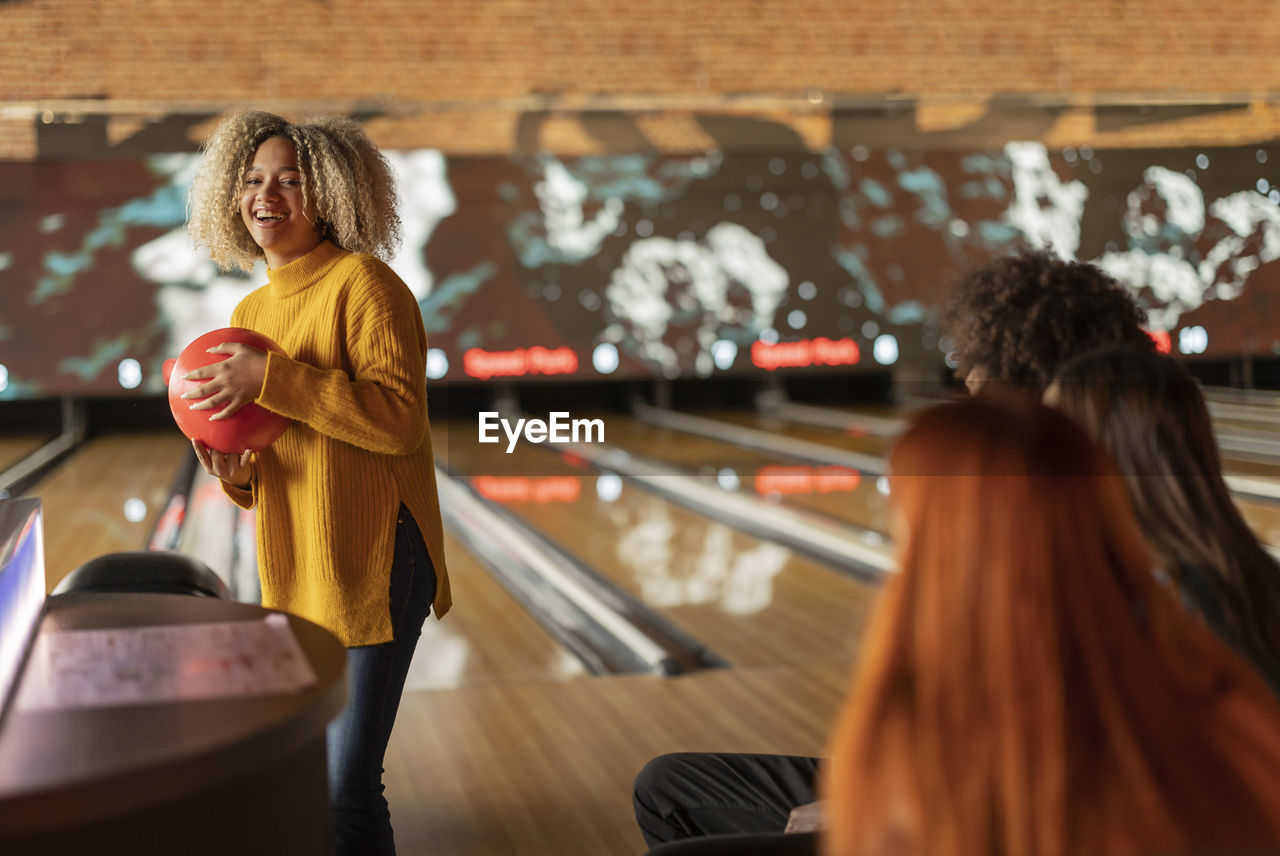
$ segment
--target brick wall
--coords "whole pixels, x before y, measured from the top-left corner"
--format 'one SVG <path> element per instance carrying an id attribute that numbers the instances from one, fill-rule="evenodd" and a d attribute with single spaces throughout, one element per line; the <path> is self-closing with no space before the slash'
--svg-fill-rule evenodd
<path id="1" fill-rule="evenodd" d="M 197 137 L 201 120 L 230 106 L 263 105 L 290 114 L 319 109 L 351 110 L 363 99 L 393 110 L 369 126 L 384 146 L 433 146 L 457 153 L 493 153 L 533 144 L 571 153 L 608 150 L 644 139 L 657 148 L 700 148 L 709 143 L 693 116 L 725 110 L 790 125 L 806 146 L 823 145 L 831 109 L 849 100 L 861 105 L 887 95 L 905 99 L 924 138 L 951 139 L 963 128 L 995 138 L 1012 126 L 987 115 L 991 99 L 1037 100 L 1061 106 L 1047 121 L 1016 126 L 1057 144 L 1127 145 L 1230 144 L 1280 136 L 1280 14 L 1273 0 L 1164 0 L 904 0 L 716 0 L 310 0 L 270 7 L 238 0 L 10 0 L 0 3 L 0 157 L 26 159 L 42 154 L 41 115 L 47 110 L 62 124 L 70 99 L 101 99 L 112 118 L 105 145 L 128 139 L 127 129 L 172 114 L 192 117 L 183 134 Z M 1099 119 L 1095 104 L 1165 103 L 1235 103 L 1235 110 L 1204 112 L 1168 109 L 1149 115 Z M 577 120 L 583 107 L 612 103 L 630 120 L 614 135 L 584 129 Z"/>

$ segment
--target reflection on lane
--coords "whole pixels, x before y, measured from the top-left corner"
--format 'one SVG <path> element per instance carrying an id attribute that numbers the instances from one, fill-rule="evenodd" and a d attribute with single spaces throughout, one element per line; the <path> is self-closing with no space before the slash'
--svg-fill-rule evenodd
<path id="1" fill-rule="evenodd" d="M 652 606 L 665 608 L 707 604 L 732 615 L 751 616 L 769 607 L 773 599 L 774 582 L 791 557 L 791 550 L 766 540 L 736 544 L 730 527 L 712 522 L 699 530 L 677 516 L 672 505 L 651 494 L 637 494 L 632 501 L 619 506 L 621 513 L 615 517 L 621 536 L 614 547 L 618 561 L 629 568 L 644 601 Z"/>
<path id="2" fill-rule="evenodd" d="M 731 443 L 653 425 L 621 415 L 608 416 L 606 438 L 612 444 L 684 469 L 693 474 L 713 479 L 724 488 L 752 492 L 766 500 L 809 510 L 880 533 L 888 529 L 887 482 L 881 477 L 866 475 L 845 467 L 794 462 L 782 456 L 742 448 Z M 720 419 L 721 412 L 707 417 Z M 746 419 L 733 424 L 746 425 Z"/>
<path id="3" fill-rule="evenodd" d="M 824 495 L 819 471 L 798 469 L 792 483 L 794 494 L 779 499 L 883 532 L 887 527 L 886 503 L 882 494 L 887 494 L 887 482 L 863 477 L 857 490 L 846 493 L 830 490 Z M 706 416 L 735 425 L 773 432 L 786 437 L 869 454 L 887 454 L 892 441 L 866 437 L 832 429 L 799 424 L 755 411 L 713 411 Z M 606 437 L 623 445 L 629 435 L 636 437 L 638 442 L 652 444 L 655 456 L 663 455 L 668 460 L 698 461 L 723 460 L 698 439 L 678 432 L 659 433 L 661 429 L 649 427 L 647 433 L 639 424 L 610 421 L 613 432 Z M 1280 504 L 1237 495 L 1233 498 L 1245 519 L 1265 545 L 1280 545 Z M 1246 462 L 1223 455 L 1223 465 L 1226 472 L 1261 476 L 1280 477 L 1280 464 L 1272 465 Z M 724 460 L 746 461 L 741 450 L 722 443 L 726 450 Z M 805 489 L 806 480 L 812 484 L 816 492 Z M 773 455 L 769 460 L 777 462 L 784 458 Z"/>
<path id="4" fill-rule="evenodd" d="M 508 682 L 566 680 L 584 676 L 587 672 L 579 660 L 549 636 L 511 595 L 504 590 L 454 537 L 446 534 L 445 548 L 454 602 L 460 605 L 441 621 L 430 618 L 424 625 L 406 683 L 408 690 L 446 689 Z"/>
<path id="5" fill-rule="evenodd" d="M 735 665 L 797 664 L 850 656 L 875 588 L 796 554 L 782 546 L 745 535 L 725 525 L 683 509 L 609 473 L 591 470 L 572 458 L 522 444 L 511 454 L 475 442 L 474 423 L 458 426 L 449 439 L 448 464 L 454 474 L 486 485 L 513 513 L 551 538 L 612 582 Z M 577 481 L 577 490 L 568 487 L 568 478 Z"/>

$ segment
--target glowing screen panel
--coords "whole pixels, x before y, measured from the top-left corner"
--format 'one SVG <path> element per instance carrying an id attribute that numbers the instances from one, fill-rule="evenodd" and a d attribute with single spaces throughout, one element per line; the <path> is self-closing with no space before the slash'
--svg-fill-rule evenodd
<path id="1" fill-rule="evenodd" d="M 950 347 L 936 320 L 949 282 L 960 270 L 1028 243 L 1096 263 L 1126 283 L 1149 310 L 1151 325 L 1180 354 L 1217 356 L 1280 353 L 1280 191 L 1271 185 L 1276 148 L 1078 150 L 1015 142 L 993 150 L 936 151 L 865 147 L 775 154 L 617 155 L 578 158 L 450 157 L 428 150 L 389 153 L 402 182 L 404 246 L 392 264 L 416 295 L 431 343 L 427 372 L 435 380 L 674 378 L 896 365 L 942 366 Z M 222 272 L 194 250 L 184 230 L 186 195 L 196 155 L 172 154 L 107 161 L 0 163 L 0 398 L 161 392 L 160 364 L 201 333 L 227 324 L 233 306 L 266 275 Z"/>

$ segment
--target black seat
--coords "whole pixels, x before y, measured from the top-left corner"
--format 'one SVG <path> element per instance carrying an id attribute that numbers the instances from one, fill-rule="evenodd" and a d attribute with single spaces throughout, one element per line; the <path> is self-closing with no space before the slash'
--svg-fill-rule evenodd
<path id="1" fill-rule="evenodd" d="M 108 553 L 82 564 L 60 581 L 52 594 L 79 592 L 139 592 L 189 595 L 231 599 L 230 590 L 222 579 L 205 564 L 187 555 L 175 552 L 142 550 Z"/>

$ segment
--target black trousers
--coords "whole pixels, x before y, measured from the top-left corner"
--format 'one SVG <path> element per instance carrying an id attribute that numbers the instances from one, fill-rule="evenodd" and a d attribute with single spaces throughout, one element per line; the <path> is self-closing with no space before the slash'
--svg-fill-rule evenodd
<path id="1" fill-rule="evenodd" d="M 685 839 L 657 846 L 649 851 L 645 856 L 815 856 L 818 852 L 818 839 L 816 833 L 797 833 L 787 834 L 776 832 L 770 833 L 709 835 Z"/>
<path id="2" fill-rule="evenodd" d="M 634 781 L 633 798 L 635 816 L 653 856 L 709 856 L 720 853 L 763 854 L 811 854 L 816 852 L 816 836 L 807 834 L 782 835 L 792 809 L 814 801 L 819 759 L 799 756 L 715 753 L 673 753 L 651 759 Z"/>

